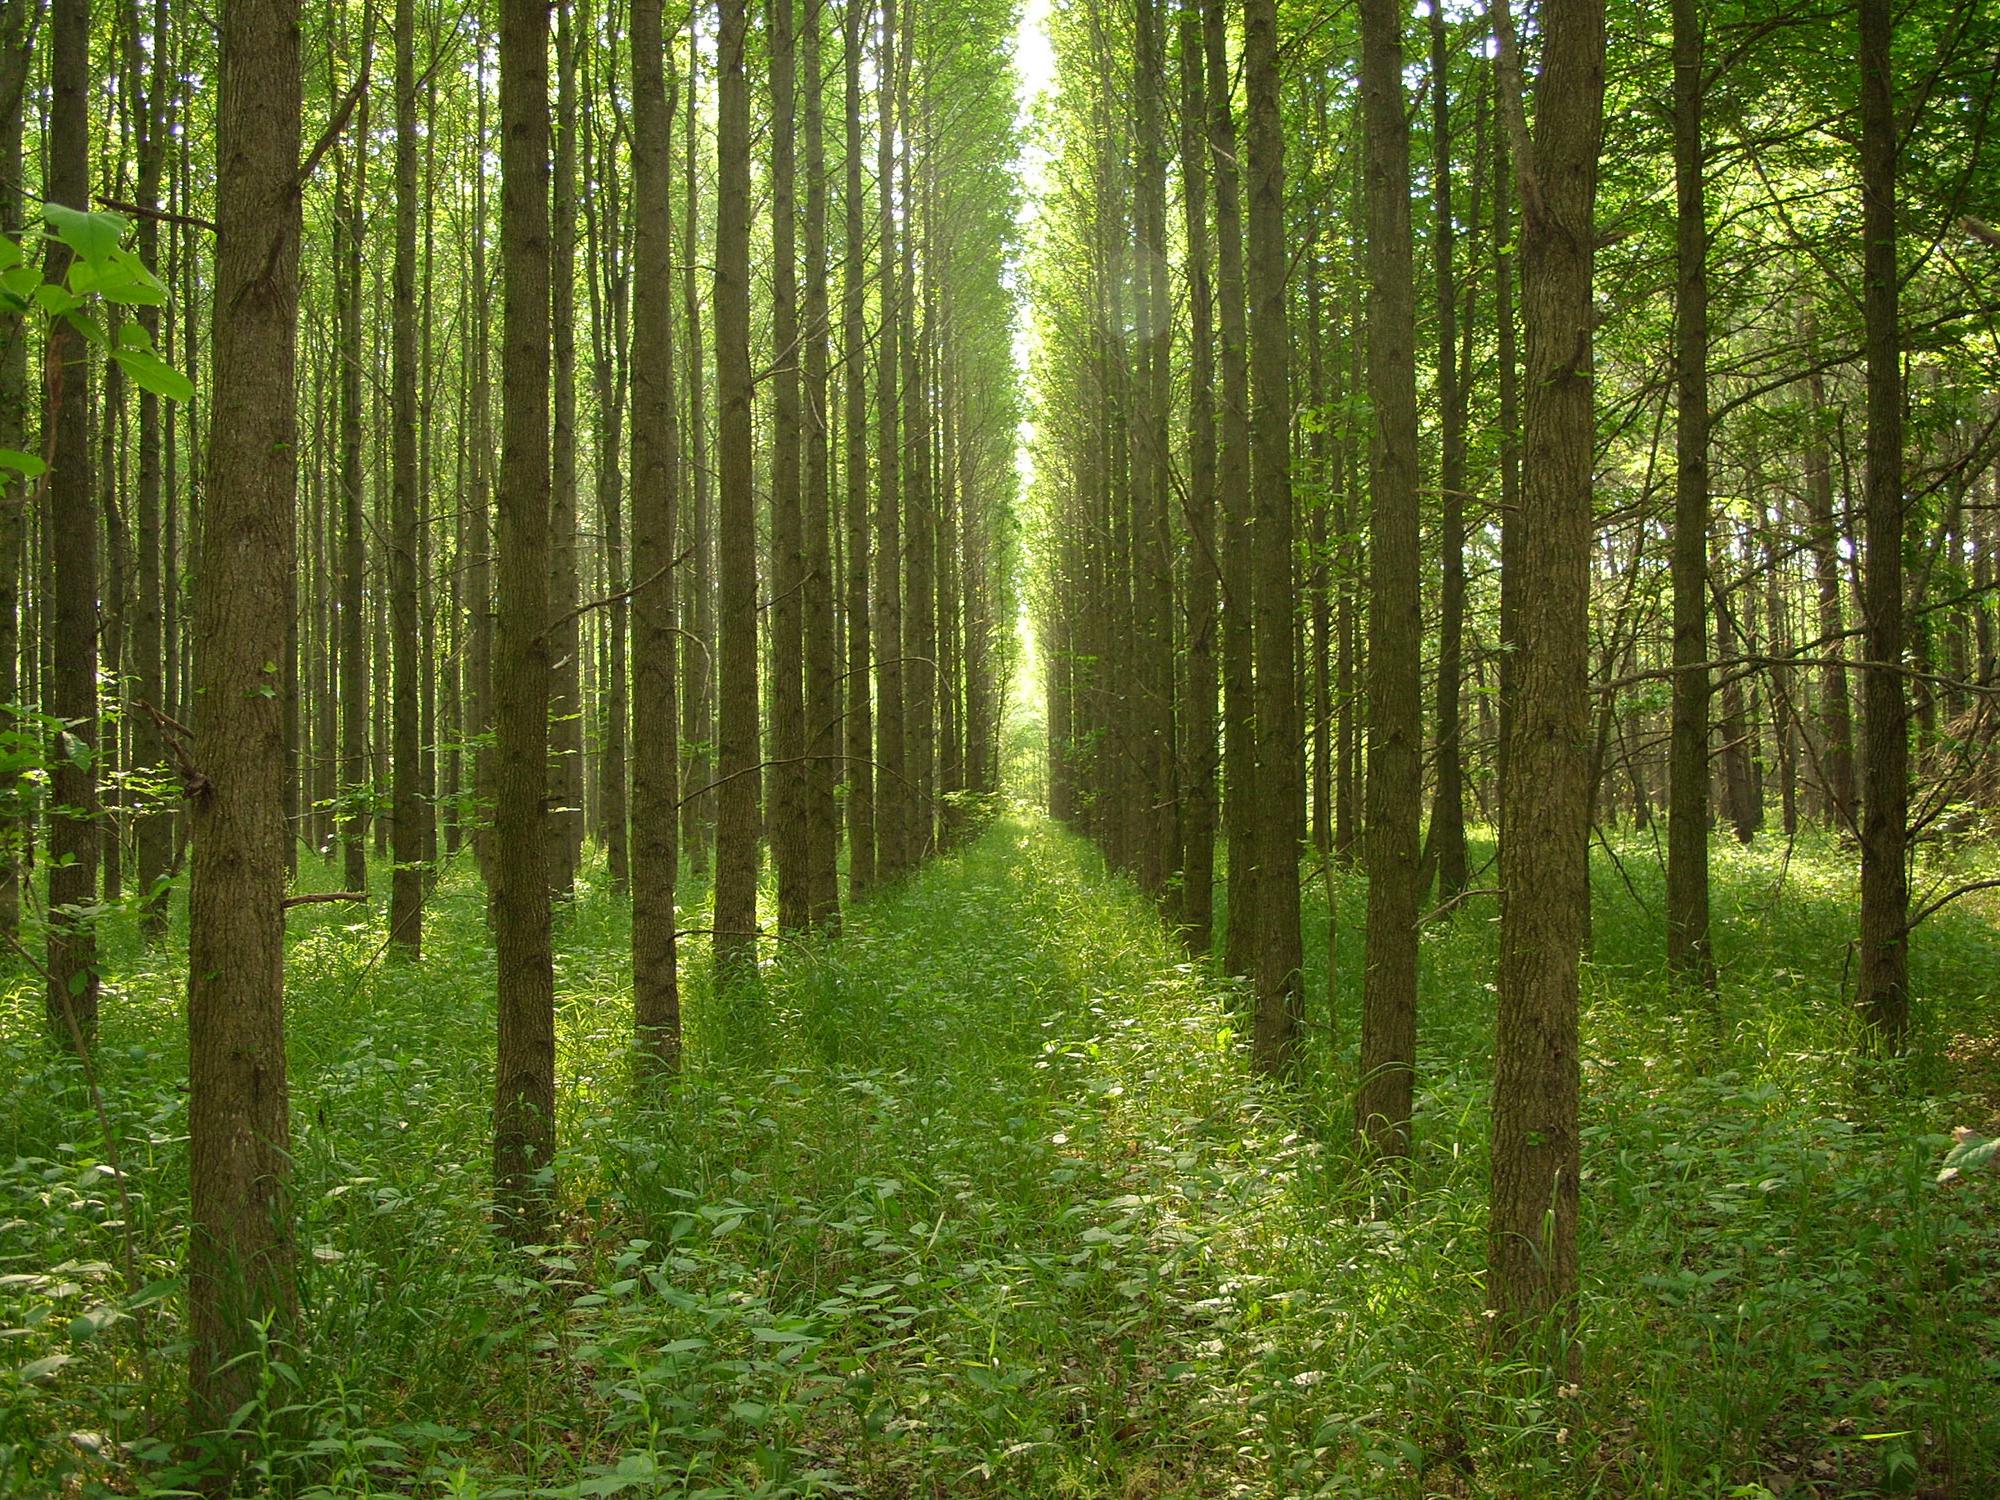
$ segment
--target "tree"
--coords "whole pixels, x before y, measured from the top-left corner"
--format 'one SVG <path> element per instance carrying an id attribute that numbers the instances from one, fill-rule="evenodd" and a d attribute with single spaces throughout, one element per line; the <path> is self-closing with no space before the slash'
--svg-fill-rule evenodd
<path id="1" fill-rule="evenodd" d="M 394 493 L 389 558 L 393 672 L 392 695 L 393 861 L 390 920 L 391 943 L 408 958 L 420 955 L 422 938 L 425 801 L 420 750 L 418 550 L 419 539 L 416 266 L 419 203 L 416 113 L 415 0 L 395 0 L 395 178 L 396 212 L 392 313 L 392 465 Z"/>
<path id="2" fill-rule="evenodd" d="M 53 750 L 49 791 L 47 1017 L 57 1042 L 86 1052 L 96 1041 L 99 982 L 95 929 L 85 909 L 96 899 L 99 863 L 97 647 L 97 534 L 90 446 L 88 342 L 65 321 L 50 326 L 44 401 L 49 469 L 47 535 L 53 590 L 47 709 L 61 724 Z M 80 211 L 89 209 L 89 0 L 54 0 L 51 16 L 48 201 Z M 44 274 L 46 281 L 62 282 L 73 255 L 67 242 L 51 236 Z"/>
<path id="3" fill-rule="evenodd" d="M 777 886 L 779 927 L 793 933 L 808 925 L 808 832 L 806 818 L 803 592 L 806 574 L 802 479 L 796 236 L 796 89 L 795 0 L 769 0 L 772 180 L 772 347 L 775 360 L 772 441 L 771 743 L 775 763 L 771 775 L 770 839 Z"/>
<path id="4" fill-rule="evenodd" d="M 749 338 L 749 95 L 745 65 L 748 25 L 746 0 L 719 0 L 717 150 L 718 173 L 714 295 L 717 385 L 720 408 L 718 435 L 718 743 L 714 961 L 719 979 L 734 980 L 754 974 L 760 795 L 755 527 L 752 434 L 752 381 Z"/>
<path id="5" fill-rule="evenodd" d="M 1709 935 L 1709 678 L 1706 664 L 1709 518 L 1708 439 L 1708 254 L 1702 124 L 1704 47 L 1698 0 L 1673 0 L 1673 118 L 1678 283 L 1675 320 L 1676 464 L 1673 562 L 1673 664 L 1667 889 L 1667 969 L 1676 979 L 1714 991 L 1717 981 Z"/>
<path id="6" fill-rule="evenodd" d="M 631 11 L 632 101 L 633 275 L 641 292 L 633 307 L 632 400 L 632 512 L 635 578 L 632 805 L 632 926 L 634 1014 L 640 1068 L 667 1073 L 678 1067 L 681 1043 L 677 965 L 678 787 L 674 555 L 678 507 L 671 301 L 659 293 L 671 283 L 671 93 L 665 81 L 662 0 L 635 0 Z"/>
<path id="7" fill-rule="evenodd" d="M 1391 0 L 1362 0 L 1362 97 L 1367 138 L 1368 374 L 1373 415 L 1370 472 L 1369 708 L 1365 853 L 1369 885 L 1365 988 L 1361 1026 L 1361 1082 L 1355 1110 L 1358 1126 L 1371 1150 L 1394 1157 L 1404 1153 L 1412 1108 L 1415 1054 L 1421 745 L 1420 675 L 1421 637 L 1413 259 L 1409 191 L 1409 129 L 1402 80 L 1401 12 Z"/>
<path id="8" fill-rule="evenodd" d="M 1246 295 L 1249 309 L 1251 408 L 1256 747 L 1252 856 L 1256 865 L 1257 944 L 1252 976 L 1257 1000 L 1252 1048 L 1259 1064 L 1268 1072 L 1287 1073 L 1294 1064 L 1303 1022 L 1302 946 L 1299 905 L 1298 845 L 1305 823 L 1303 754 L 1293 637 L 1293 525 L 1289 468 L 1289 359 L 1285 282 L 1284 161 L 1275 0 L 1244 0 L 1244 72 L 1248 104 L 1246 137 L 1249 195 Z"/>
<path id="9" fill-rule="evenodd" d="M 909 869 L 910 790 L 905 751 L 904 655 L 902 645 L 901 456 L 898 439 L 901 315 L 899 302 L 895 189 L 895 88 L 898 72 L 895 0 L 881 0 L 876 68 L 878 81 L 879 309 L 876 452 L 877 492 L 871 629 L 875 644 L 877 797 L 875 810 L 878 873 L 883 880 L 895 880 Z"/>
<path id="10" fill-rule="evenodd" d="M 498 1018 L 494 1152 L 495 1200 L 503 1231 L 518 1244 L 535 1241 L 549 1222 L 553 1193 L 547 1174 L 555 1149 L 554 996 L 544 803 L 548 778 L 550 433 L 550 131 L 548 101 L 549 14 L 543 0 L 501 0 L 500 31 L 503 304 L 502 449 L 498 506 L 496 639 L 493 665 L 495 736 L 493 856 L 489 878 L 491 921 L 497 960 Z"/>
<path id="11" fill-rule="evenodd" d="M 1509 562 L 1516 570 L 1518 663 L 1501 802 L 1501 930 L 1493 1094 L 1492 1196 L 1489 1220 L 1487 1297 L 1502 1341 L 1533 1333 L 1550 1317 L 1565 1332 L 1574 1316 L 1579 1169 L 1578 969 L 1589 898 L 1587 875 L 1590 739 L 1587 649 L 1594 447 L 1591 299 L 1595 205 L 1604 98 L 1604 13 L 1601 0 L 1551 0 L 1542 11 L 1543 58 L 1536 88 L 1534 135 L 1529 137 L 1508 0 L 1494 7 L 1502 76 L 1501 90 L 1522 210 L 1521 253 L 1525 344 L 1521 540 Z"/>
<path id="12" fill-rule="evenodd" d="M 216 227 L 212 415 L 201 571 L 195 577 L 196 697 L 188 1008 L 189 1231 L 186 1269 L 189 1299 L 191 1425 L 198 1431 L 222 1431 L 257 1390 L 260 1335 L 282 1348 L 295 1310 L 284 1004 L 286 846 L 282 709 L 276 666 L 286 643 L 284 600 L 294 570 L 297 427 L 294 393 L 301 220 L 298 172 L 302 94 L 297 0 L 230 0 L 221 13 L 216 130 Z"/>
<path id="13" fill-rule="evenodd" d="M 1862 671 L 1864 733 L 1858 1007 L 1874 1046 L 1899 1050 L 1908 1028 L 1908 956 L 1909 897 L 1907 859 L 1909 788 L 1908 705 L 1903 691 L 1905 517 L 1903 487 L 1903 409 L 1896 216 L 1897 122 L 1894 104 L 1891 9 L 1886 0 L 1860 0 L 1858 7 L 1866 420 L 1863 524 L 1864 612 L 1868 662 Z"/>
<path id="14" fill-rule="evenodd" d="M 843 197 L 844 239 L 842 310 L 843 392 L 846 658 L 845 765 L 850 897 L 863 895 L 875 884 L 876 858 L 872 707 L 870 691 L 872 598 L 870 593 L 867 463 L 865 293 L 866 278 L 864 201 L 862 187 L 860 62 L 869 5 L 866 0 L 847 0 L 844 16 L 845 191 Z"/>

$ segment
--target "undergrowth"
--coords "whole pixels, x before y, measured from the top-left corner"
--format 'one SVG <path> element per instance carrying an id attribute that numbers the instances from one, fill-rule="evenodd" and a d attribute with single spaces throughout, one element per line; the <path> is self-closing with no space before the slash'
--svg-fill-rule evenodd
<path id="1" fill-rule="evenodd" d="M 1582 1354 L 1573 1385 L 1489 1359 L 1481 1314 L 1495 911 L 1484 897 L 1425 927 L 1419 1122 L 1405 1180 L 1360 1165 L 1349 1146 L 1363 892 L 1357 876 L 1336 877 L 1339 992 L 1327 1003 L 1325 907 L 1308 903 L 1309 1082 L 1281 1091 L 1251 1077 L 1241 993 L 1185 961 L 1139 895 L 1048 823 L 1017 813 L 919 876 L 853 910 L 839 940 L 782 944 L 756 992 L 713 997 L 689 954 L 687 1074 L 651 1095 L 631 1083 L 625 913 L 597 872 L 558 922 L 561 1235 L 524 1253 L 501 1250 L 484 1220 L 494 1010 L 480 895 L 469 873 L 449 872 L 434 899 L 421 968 L 384 959 L 379 921 L 317 906 L 295 914 L 289 1007 L 302 1336 L 270 1347 L 240 1426 L 248 1495 L 576 1496 L 1989 1495 L 2000 1491 L 2000 1215 L 1987 1180 L 1936 1181 L 1952 1125 L 1989 1126 L 2000 937 L 1969 905 L 1933 917 L 1915 945 L 1917 1046 L 1898 1063 L 1857 1063 L 1841 979 L 1852 910 L 1849 851 L 1813 844 L 1716 852 L 1720 1008 L 1691 1010 L 1659 979 L 1658 871 L 1643 835 L 1600 857 L 1586 1001 Z M 182 974 L 113 921 L 99 1075 L 117 1148 L 114 1168 L 78 1071 L 42 1040 L 38 984 L 18 974 L 0 1004 L 0 1359 L 0 1483 L 23 1495 L 169 1493 L 199 1479 L 179 1439 L 186 1178 Z"/>

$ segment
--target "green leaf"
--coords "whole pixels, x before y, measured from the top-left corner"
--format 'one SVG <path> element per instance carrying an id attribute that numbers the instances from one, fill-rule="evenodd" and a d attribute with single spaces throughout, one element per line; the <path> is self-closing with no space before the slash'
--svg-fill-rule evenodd
<path id="1" fill-rule="evenodd" d="M 83 211 L 52 202 L 44 205 L 44 219 L 60 240 L 86 261 L 95 262 L 106 260 L 117 249 L 126 228 L 125 220 L 118 215 L 100 211 Z"/>
<path id="2" fill-rule="evenodd" d="M 149 351 L 119 348 L 110 351 L 111 355 L 141 388 L 179 404 L 192 399 L 195 390 L 189 379 Z"/>
<path id="3" fill-rule="evenodd" d="M 38 455 L 9 448 L 0 448 L 0 468 L 10 469 L 28 478 L 39 478 L 46 470 L 46 464 Z"/>

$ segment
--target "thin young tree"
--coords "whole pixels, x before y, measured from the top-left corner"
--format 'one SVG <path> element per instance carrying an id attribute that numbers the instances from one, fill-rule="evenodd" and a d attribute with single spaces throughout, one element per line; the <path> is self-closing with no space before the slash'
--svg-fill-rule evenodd
<path id="1" fill-rule="evenodd" d="M 772 766 L 770 777 L 769 833 L 777 890 L 777 920 L 782 931 L 800 931 L 808 923 L 808 832 L 806 824 L 803 595 L 805 578 L 796 238 L 796 0 L 768 0 L 772 189 L 771 331 L 774 362 L 771 452 L 771 572 L 770 681 Z"/>
<path id="2" fill-rule="evenodd" d="M 805 537 L 804 619 L 806 743 L 805 816 L 807 836 L 807 900 L 809 924 L 822 930 L 839 921 L 838 862 L 839 836 L 835 795 L 840 755 L 840 686 L 834 606 L 830 456 L 829 364 L 830 354 L 827 224 L 828 197 L 824 131 L 824 78 L 822 70 L 822 6 L 814 0 L 806 6 L 801 35 L 804 90 L 805 176 L 804 400 L 805 445 L 804 511 Z"/>
<path id="3" fill-rule="evenodd" d="M 842 304 L 845 572 L 845 623 L 846 629 L 844 747 L 850 897 L 864 895 L 876 882 L 876 852 L 872 706 L 869 679 L 872 662 L 866 399 L 867 341 L 865 322 L 866 273 L 864 200 L 862 187 L 861 58 L 869 0 L 847 0 L 844 16 L 845 189 L 843 194 L 844 246 Z"/>

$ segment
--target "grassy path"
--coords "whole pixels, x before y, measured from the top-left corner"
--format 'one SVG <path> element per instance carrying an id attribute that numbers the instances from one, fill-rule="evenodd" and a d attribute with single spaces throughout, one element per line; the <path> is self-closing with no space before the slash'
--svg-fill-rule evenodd
<path id="1" fill-rule="evenodd" d="M 245 1414 L 271 1492 L 323 1496 L 762 1496 L 1818 1495 L 1995 1493 L 1996 1213 L 1984 1186 L 1941 1191 L 1933 1172 L 1950 1112 L 1801 1044 L 1819 1012 L 1781 985 L 1745 993 L 1734 1038 L 1696 1061 L 1681 1018 L 1615 960 L 1632 921 L 1607 904 L 1588 1004 L 1585 1379 L 1572 1391 L 1484 1363 L 1480 1350 L 1491 926 L 1477 915 L 1427 936 L 1424 1084 L 1408 1205 L 1346 1155 L 1349 1049 L 1316 1032 L 1316 1085 L 1281 1095 L 1250 1079 L 1229 990 L 1187 966 L 1142 899 L 1050 824 L 1022 814 L 855 912 L 838 942 L 784 946 L 757 997 L 714 1001 L 692 971 L 689 1073 L 669 1095 L 635 1101 L 624 1061 L 630 1002 L 621 906 L 588 892 L 559 931 L 564 1234 L 526 1263 L 497 1249 L 482 1220 L 492 1022 L 489 963 L 476 889 L 461 876 L 442 889 L 422 970 L 377 967 L 378 931 L 331 912 L 302 921 L 293 953 L 292 1039 L 307 1340 L 269 1365 L 264 1407 Z M 16 1365 L 0 1371 L 0 1492 L 93 1494 L 170 1487 L 184 1163 L 177 975 L 134 963 L 106 1006 L 105 1083 L 127 1170 L 123 1197 L 105 1174 L 88 1105 L 34 1033 L 34 990 L 17 985 L 0 1011 L 0 1081 L 22 1105 L 0 1125 L 0 1311 Z M 1990 993 L 1948 965 L 1930 982 L 1966 1015 Z M 1991 933 L 1953 929 L 1966 973 L 1990 972 Z M 130 1202 L 136 1263 L 126 1289 L 120 1218 Z"/>

